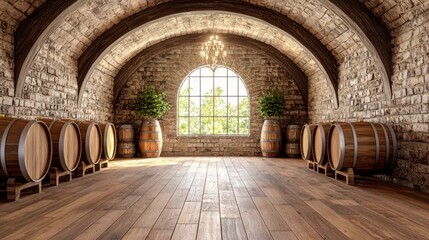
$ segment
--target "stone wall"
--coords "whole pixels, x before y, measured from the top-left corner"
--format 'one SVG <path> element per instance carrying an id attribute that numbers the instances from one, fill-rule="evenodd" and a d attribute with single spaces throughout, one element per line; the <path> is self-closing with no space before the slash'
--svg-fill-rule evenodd
<path id="1" fill-rule="evenodd" d="M 115 106 L 115 120 L 116 124 L 127 123 L 133 123 L 136 127 L 140 124 L 140 120 L 131 109 L 131 104 L 136 95 L 148 85 L 152 85 L 167 92 L 168 100 L 173 106 L 171 110 L 166 113 L 161 122 L 164 141 L 163 156 L 201 155 L 208 156 L 242 155 L 251 156 L 260 155 L 260 136 L 263 120 L 257 112 L 257 98 L 263 93 L 270 89 L 278 89 L 285 92 L 286 110 L 281 120 L 283 127 L 288 123 L 304 124 L 307 118 L 306 105 L 295 83 L 290 77 L 286 71 L 262 54 L 252 49 L 228 45 L 228 58 L 227 65 L 242 77 L 248 89 L 250 100 L 250 136 L 225 137 L 207 136 L 198 137 L 182 136 L 178 137 L 176 124 L 177 114 L 177 93 L 183 79 L 194 69 L 200 66 L 201 61 L 198 54 L 201 45 L 189 45 L 179 49 L 174 50 L 156 57 L 144 64 L 127 84 L 121 93 Z"/>
<path id="2" fill-rule="evenodd" d="M 352 54 L 343 58 L 340 63 L 339 102 L 339 109 L 333 109 L 331 105 L 326 105 L 326 97 L 329 91 L 326 86 L 315 78 L 310 79 L 309 96 L 310 101 L 309 108 L 309 118 L 311 122 L 327 121 L 336 119 L 350 121 L 362 120 L 374 122 L 382 122 L 391 124 L 394 128 L 399 142 L 399 160 L 393 174 L 388 176 L 380 176 L 384 179 L 395 182 L 424 191 L 429 192 L 429 53 L 429 38 L 428 34 L 429 26 L 429 10 L 415 16 L 412 20 L 394 28 L 392 32 L 393 42 L 393 67 L 392 88 L 393 98 L 390 102 L 385 99 L 380 77 L 368 50 L 363 46 Z"/>

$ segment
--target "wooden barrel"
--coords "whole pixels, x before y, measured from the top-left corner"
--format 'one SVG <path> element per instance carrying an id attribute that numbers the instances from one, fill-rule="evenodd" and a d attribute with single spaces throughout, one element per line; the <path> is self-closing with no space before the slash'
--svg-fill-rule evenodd
<path id="1" fill-rule="evenodd" d="M 396 163 L 397 157 L 397 147 L 396 136 L 391 126 L 385 124 L 361 122 L 355 123 L 338 123 L 333 125 L 330 129 L 328 137 L 328 151 L 329 163 L 334 170 L 345 170 L 352 167 L 355 172 L 364 173 L 384 173 L 392 170 Z"/>
<path id="2" fill-rule="evenodd" d="M 262 128 L 261 135 L 261 140 L 260 140 L 262 155 L 265 157 L 279 157 L 281 152 L 282 140 L 282 132 L 281 127 L 278 121 L 276 120 L 265 120 Z"/>
<path id="3" fill-rule="evenodd" d="M 315 126 L 315 124 L 306 124 L 302 127 L 301 131 L 300 144 L 300 151 L 303 159 L 306 160 L 312 160 L 312 148 L 313 144 L 312 140 L 312 136 Z"/>
<path id="4" fill-rule="evenodd" d="M 110 160 L 114 159 L 116 153 L 117 143 L 116 130 L 115 126 L 111 123 L 102 123 L 104 124 L 100 124 L 99 123 L 102 134 L 102 147 L 103 151 L 102 152 L 102 156 L 101 156 L 103 160 Z"/>
<path id="5" fill-rule="evenodd" d="M 324 165 L 328 162 L 327 145 L 327 139 L 331 125 L 330 123 L 319 123 L 321 124 L 316 124 L 313 131 L 313 136 L 312 140 L 313 144 L 312 151 L 313 161 L 320 165 Z"/>
<path id="6" fill-rule="evenodd" d="M 100 128 L 98 124 L 93 122 L 79 122 L 79 126 L 81 133 L 81 137 L 83 146 L 82 159 L 84 161 L 88 164 L 95 164 L 99 162 L 101 158 L 102 148 L 102 136 Z"/>
<path id="7" fill-rule="evenodd" d="M 163 143 L 162 134 L 161 128 L 159 122 L 156 120 L 146 120 L 142 122 L 140 127 L 139 144 L 139 148 L 142 157 L 152 158 L 150 157 L 159 157 L 161 153 Z"/>
<path id="8" fill-rule="evenodd" d="M 288 124 L 286 128 L 286 142 L 297 143 L 300 141 L 300 132 L 301 128 L 300 125 L 292 124 Z"/>
<path id="9" fill-rule="evenodd" d="M 118 132 L 117 130 L 118 140 L 120 142 L 131 142 L 135 140 L 134 137 L 134 129 L 133 125 L 129 124 L 122 124 L 118 126 Z"/>
<path id="10" fill-rule="evenodd" d="M 52 138 L 53 149 L 52 166 L 57 168 L 63 171 L 72 171 L 76 169 L 80 161 L 82 152 L 82 143 L 80 130 L 78 126 L 75 122 L 71 121 L 54 120 L 42 119 L 42 121 L 48 125 Z"/>
<path id="11" fill-rule="evenodd" d="M 299 143 L 294 143 L 288 142 L 285 144 L 285 148 L 286 156 L 292 158 L 300 158 L 301 156 Z"/>
<path id="12" fill-rule="evenodd" d="M 49 129 L 45 123 L 39 121 L 8 118 L 0 118 L 0 134 L 1 138 L 0 151 L 0 167 L 1 177 L 22 178 L 30 182 L 37 182 L 42 180 L 48 172 L 51 164 L 52 156 L 52 141 Z"/>
<path id="13" fill-rule="evenodd" d="M 135 157 L 136 151 L 136 147 L 134 142 L 119 142 L 118 145 L 118 156 L 124 158 L 130 158 Z"/>

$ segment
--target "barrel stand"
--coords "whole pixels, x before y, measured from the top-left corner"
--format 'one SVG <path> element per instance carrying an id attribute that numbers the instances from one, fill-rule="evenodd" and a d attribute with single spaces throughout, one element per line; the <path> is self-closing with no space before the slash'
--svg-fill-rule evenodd
<path id="1" fill-rule="evenodd" d="M 85 162 L 81 161 L 78 167 L 75 172 L 76 172 L 77 176 L 85 176 L 87 170 L 90 170 L 91 173 L 95 173 L 95 164 L 86 164 Z"/>
<path id="2" fill-rule="evenodd" d="M 330 164 L 325 163 L 327 164 L 323 165 L 316 164 L 316 169 L 317 173 L 322 173 L 321 171 L 322 169 L 325 176 L 329 175 L 328 174 L 328 173 L 332 173 L 333 172 L 329 165 Z"/>
<path id="3" fill-rule="evenodd" d="M 310 169 L 316 171 L 316 165 L 317 165 L 314 161 L 310 160 L 307 160 L 309 170 Z"/>
<path id="4" fill-rule="evenodd" d="M 352 168 L 348 168 L 347 170 L 343 171 L 341 171 L 335 170 L 335 179 L 338 180 L 338 175 L 344 176 L 345 178 L 346 184 L 351 185 L 355 184 L 354 183 L 354 180 L 355 176 L 354 172 Z"/>
<path id="5" fill-rule="evenodd" d="M 105 168 L 108 168 L 109 162 L 109 160 L 100 160 L 100 162 L 96 164 L 95 165 L 95 170 L 98 171 L 102 171 L 104 167 Z"/>
<path id="6" fill-rule="evenodd" d="M 53 185 L 58 186 L 60 182 L 60 178 L 63 177 L 65 181 L 71 181 L 72 179 L 72 172 L 70 171 L 61 171 L 57 168 L 56 167 L 52 167 L 50 170 L 50 184 Z"/>
<path id="7" fill-rule="evenodd" d="M 27 189 L 31 188 L 34 194 L 35 193 L 41 193 L 42 189 L 42 183 L 41 181 L 37 182 L 30 182 L 24 183 L 15 178 L 9 178 L 7 181 L 7 199 L 13 201 L 15 201 L 19 199 L 21 194 L 21 191 Z"/>

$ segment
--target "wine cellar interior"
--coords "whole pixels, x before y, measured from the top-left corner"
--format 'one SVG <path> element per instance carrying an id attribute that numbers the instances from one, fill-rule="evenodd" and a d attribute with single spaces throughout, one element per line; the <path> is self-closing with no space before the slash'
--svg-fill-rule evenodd
<path id="1" fill-rule="evenodd" d="M 0 0 L 0 239 L 341 239 L 429 239 L 429 0 L 215 0 L 128 0 Z"/>

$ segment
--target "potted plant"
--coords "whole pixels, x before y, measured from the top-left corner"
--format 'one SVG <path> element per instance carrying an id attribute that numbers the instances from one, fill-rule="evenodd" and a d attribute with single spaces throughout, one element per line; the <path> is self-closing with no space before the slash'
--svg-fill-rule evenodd
<path id="1" fill-rule="evenodd" d="M 261 135 L 261 149 L 263 157 L 279 157 L 281 152 L 282 140 L 282 132 L 279 120 L 274 117 L 280 117 L 283 113 L 284 107 L 284 100 L 282 92 L 275 90 L 269 90 L 266 94 L 262 96 L 258 99 L 259 107 L 258 109 L 260 113 L 265 120 L 262 128 Z"/>
<path id="2" fill-rule="evenodd" d="M 134 107 L 135 113 L 139 116 L 143 118 L 140 128 L 139 143 L 139 147 L 142 157 L 159 157 L 161 153 L 163 140 L 162 139 L 162 133 L 160 125 L 157 119 L 161 118 L 171 107 L 170 103 L 166 99 L 166 93 L 157 91 L 153 86 L 149 86 L 136 97 L 134 101 Z"/>

